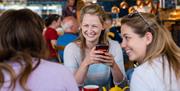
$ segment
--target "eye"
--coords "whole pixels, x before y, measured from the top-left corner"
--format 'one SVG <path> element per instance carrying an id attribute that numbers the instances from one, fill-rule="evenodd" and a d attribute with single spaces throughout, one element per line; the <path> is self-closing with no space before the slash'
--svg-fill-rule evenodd
<path id="1" fill-rule="evenodd" d="M 126 39 L 124 40 L 128 40 L 126 41 L 130 40 L 131 37 L 125 36 L 124 38 Z"/>
<path id="2" fill-rule="evenodd" d="M 85 24 L 82 26 L 87 28 L 89 25 L 87 24 Z"/>
<path id="3" fill-rule="evenodd" d="M 92 25 L 93 28 L 97 28 L 97 26 L 96 25 Z"/>

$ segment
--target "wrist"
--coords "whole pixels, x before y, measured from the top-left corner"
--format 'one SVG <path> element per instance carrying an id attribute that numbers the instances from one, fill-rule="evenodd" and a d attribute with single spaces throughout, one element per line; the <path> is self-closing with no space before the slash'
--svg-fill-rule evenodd
<path id="1" fill-rule="evenodd" d="M 124 75 L 122 80 L 117 82 L 113 80 L 113 82 L 115 85 L 119 85 L 123 83 L 125 80 L 126 82 L 126 77 Z"/>
<path id="2" fill-rule="evenodd" d="M 90 64 L 87 62 L 89 60 L 83 60 L 81 64 L 81 66 L 85 67 L 89 67 Z"/>
<path id="3" fill-rule="evenodd" d="M 113 64 L 112 62 L 111 68 L 115 68 L 117 65 L 115 61 Z"/>

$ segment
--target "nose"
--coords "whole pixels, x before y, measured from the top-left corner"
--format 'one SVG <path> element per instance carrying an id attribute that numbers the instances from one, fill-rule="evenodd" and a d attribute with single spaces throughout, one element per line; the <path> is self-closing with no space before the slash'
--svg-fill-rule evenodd
<path id="1" fill-rule="evenodd" d="M 92 32 L 93 30 L 91 26 L 90 26 L 87 28 L 88 32 Z"/>
<path id="2" fill-rule="evenodd" d="M 121 46 L 123 48 L 125 48 L 127 44 L 124 39 L 123 41 L 122 39 Z"/>

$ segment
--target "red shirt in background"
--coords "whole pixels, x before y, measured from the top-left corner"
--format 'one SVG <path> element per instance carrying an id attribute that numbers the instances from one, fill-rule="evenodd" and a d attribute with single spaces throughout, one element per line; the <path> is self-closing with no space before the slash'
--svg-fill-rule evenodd
<path id="1" fill-rule="evenodd" d="M 50 56 L 48 57 L 53 58 L 57 57 L 57 54 L 55 50 L 52 46 L 50 41 L 53 40 L 57 40 L 58 36 L 57 31 L 55 29 L 48 27 L 47 30 L 46 30 L 44 35 L 47 43 L 48 45 L 48 47 L 50 51 Z"/>

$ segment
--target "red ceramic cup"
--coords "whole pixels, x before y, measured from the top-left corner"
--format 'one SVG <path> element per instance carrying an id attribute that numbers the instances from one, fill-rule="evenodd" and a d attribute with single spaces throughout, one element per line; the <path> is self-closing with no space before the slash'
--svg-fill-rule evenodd
<path id="1" fill-rule="evenodd" d="M 87 85 L 83 87 L 83 90 L 86 91 L 99 91 L 99 86 L 95 85 Z"/>

